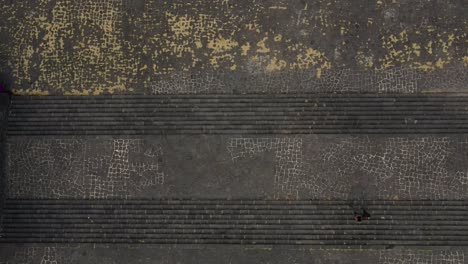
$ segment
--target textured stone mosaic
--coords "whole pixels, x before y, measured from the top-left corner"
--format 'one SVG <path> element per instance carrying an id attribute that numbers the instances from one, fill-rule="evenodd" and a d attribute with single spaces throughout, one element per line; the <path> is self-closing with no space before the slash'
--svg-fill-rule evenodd
<path id="1" fill-rule="evenodd" d="M 380 253 L 379 264 L 464 264 L 464 251 L 444 251 L 422 250 L 415 250 L 395 251 L 391 251 L 381 250 Z"/>
<path id="2" fill-rule="evenodd" d="M 228 149 L 234 162 L 238 159 L 261 154 L 267 151 L 272 151 L 275 155 L 274 182 L 275 190 L 275 198 L 285 197 L 284 196 L 298 198 L 298 186 L 304 183 L 303 182 L 304 172 L 302 168 L 303 164 L 302 145 L 302 138 L 232 138 L 228 144 Z"/>
<path id="3" fill-rule="evenodd" d="M 467 188 L 464 171 L 466 166 L 462 160 L 468 158 L 466 138 L 456 139 L 445 137 L 424 137 L 416 138 L 394 137 L 386 138 L 383 142 L 375 144 L 368 138 L 351 137 L 336 144 L 332 144 L 324 150 L 321 159 L 325 163 L 330 163 L 341 179 L 345 179 L 351 173 L 365 173 L 371 176 L 374 182 L 373 184 L 381 198 L 424 199 L 438 199 L 465 198 Z"/>
<path id="4" fill-rule="evenodd" d="M 97 244 L 92 246 L 69 247 L 63 246 L 54 246 L 34 247 L 28 246 L 12 248 L 12 252 L 7 260 L 0 260 L 0 264 L 67 264 L 87 262 L 98 263 L 125 263 L 125 261 L 133 260 L 143 263 L 165 263 L 170 264 L 180 261 L 184 262 L 188 259 L 188 255 L 193 258 L 193 253 L 187 252 L 202 251 L 204 256 L 209 255 L 209 257 L 199 257 L 208 263 L 212 260 L 219 262 L 228 262 L 236 263 L 240 261 L 247 263 L 309 263 L 311 258 L 323 263 L 345 263 L 349 260 L 359 263 L 366 263 L 387 264 L 465 264 L 465 252 L 461 250 L 444 250 L 422 249 L 400 250 L 349 250 L 331 249 L 327 250 L 306 248 L 292 249 L 266 247 L 267 251 L 254 247 L 242 247 L 238 250 L 223 247 L 212 249 L 204 247 L 188 245 L 180 245 L 173 247 L 158 245 L 101 245 Z M 270 251 L 280 251 L 280 253 L 270 253 Z"/>
<path id="5" fill-rule="evenodd" d="M 40 247 L 27 247 L 23 247 L 15 249 L 13 257 L 7 261 L 0 260 L 0 264 L 70 264 L 77 263 L 75 259 L 72 254 L 75 247 L 60 246 Z"/>
<path id="6" fill-rule="evenodd" d="M 322 199 L 326 197 L 333 199 L 352 199 L 355 192 L 366 190 L 368 196 L 384 199 L 463 199 L 467 197 L 468 185 L 468 167 L 465 162 L 468 158 L 468 139 L 464 137 L 457 138 L 428 136 L 423 137 L 387 137 L 380 140 L 375 138 L 363 137 L 347 137 L 336 142 L 324 143 L 315 142 L 311 143 L 314 147 L 304 143 L 302 138 L 232 138 L 228 141 L 227 148 L 234 163 L 238 160 L 271 151 L 275 153 L 274 181 L 276 198 L 309 198 Z"/>
<path id="7" fill-rule="evenodd" d="M 228 93 L 237 91 L 258 92 L 292 92 L 296 91 L 325 92 L 369 91 L 376 92 L 460 91 L 466 89 L 468 57 L 466 46 L 466 17 L 460 1 L 390 0 L 369 1 L 361 0 L 346 2 L 335 0 L 294 1 L 278 0 L 271 1 L 195 0 L 162 1 L 158 0 L 86 0 L 80 1 L 62 0 L 15 1 L 0 0 L 0 37 L 0 74 L 11 76 L 13 91 L 20 94 L 63 94 L 140 93 L 197 93 L 215 90 Z"/>
<path id="8" fill-rule="evenodd" d="M 164 184 L 165 173 L 162 168 L 162 162 L 163 152 L 161 146 L 139 139 L 125 139 L 103 140 L 94 142 L 78 139 L 12 139 L 8 145 L 8 198 L 90 198 L 94 199 L 105 198 L 126 198 L 136 194 L 146 188 Z"/>
<path id="9" fill-rule="evenodd" d="M 242 72 L 234 75 L 229 72 L 205 72 L 197 74 L 191 73 L 175 73 L 168 79 L 157 81 L 150 85 L 150 94 L 192 94 L 215 93 L 246 93 L 250 92 L 267 93 L 293 93 L 297 92 L 322 93 L 332 92 L 337 93 L 362 93 L 366 92 L 381 93 L 416 93 L 428 87 L 427 83 L 420 80 L 434 79 L 434 76 L 408 68 L 395 68 L 389 70 L 368 72 L 347 70 L 331 71 L 323 74 L 320 79 L 315 78 L 314 73 L 310 71 L 290 71 L 272 72 L 264 71 L 253 74 Z M 455 87 L 464 87 L 463 81 L 467 80 L 466 73 L 463 71 L 451 81 L 451 89 Z"/>

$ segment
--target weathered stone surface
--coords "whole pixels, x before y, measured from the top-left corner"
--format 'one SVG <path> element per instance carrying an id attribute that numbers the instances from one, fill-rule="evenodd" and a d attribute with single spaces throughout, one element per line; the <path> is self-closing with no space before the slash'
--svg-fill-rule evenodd
<path id="1" fill-rule="evenodd" d="M 372 199 L 434 200 L 467 199 L 468 183 L 468 138 L 463 135 L 417 135 L 411 136 L 395 135 L 296 135 L 290 136 L 177 136 L 107 137 L 64 137 L 52 139 L 47 137 L 15 137 L 9 139 L 7 155 L 8 161 L 8 198 L 89 198 L 173 198 L 296 199 L 326 199 L 339 200 Z"/>
<path id="2" fill-rule="evenodd" d="M 159 93 L 256 92 L 276 93 L 293 92 L 397 92 L 401 93 L 465 91 L 467 81 L 466 8 L 459 0 L 441 1 L 407 0 L 351 1 L 316 0 L 300 1 L 230 1 L 220 0 L 212 1 L 192 0 L 166 1 L 152 0 L 140 1 L 126 0 L 80 1 L 60 0 L 16 1 L 2 0 L 0 31 L 0 72 L 10 75 L 14 92 L 22 94 L 48 94 Z"/>
<path id="3" fill-rule="evenodd" d="M 291 1 L 175 0 L 46 0 L 22 1 L 0 0 L 0 86 L 19 95 L 60 95 L 65 104 L 40 104 L 25 102 L 13 106 L 7 140 L 5 123 L 0 126 L 1 195 L 8 198 L 5 229 L 0 232 L 0 241 L 14 241 L 0 246 L 0 264 L 121 263 L 300 263 L 465 264 L 468 230 L 465 224 L 468 187 L 468 139 L 466 133 L 466 107 L 463 103 L 422 101 L 430 92 L 438 100 L 447 93 L 454 100 L 468 91 L 467 7 L 461 0 L 377 0 L 373 1 L 303 0 Z M 236 245 L 204 245 L 199 239 L 187 246 L 169 236 L 162 241 L 174 245 L 166 246 L 131 240 L 130 244 L 99 243 L 99 238 L 91 244 L 56 243 L 48 244 L 14 244 L 51 231 L 57 237 L 78 238 L 80 229 L 73 220 L 86 221 L 83 236 L 103 235 L 95 227 L 94 208 L 71 214 L 76 206 L 105 203 L 124 203 L 142 199 L 186 199 L 203 203 L 213 198 L 220 201 L 215 214 L 204 207 L 202 216 L 211 220 L 226 215 L 221 207 L 233 199 L 291 201 L 279 217 L 269 219 L 292 237 L 275 241 L 282 245 L 246 246 L 242 236 Z M 348 109 L 321 104 L 320 123 L 313 121 L 313 126 L 332 125 L 333 131 L 293 133 L 293 124 L 308 125 L 305 112 L 311 105 L 294 106 L 276 100 L 264 109 L 255 103 L 233 106 L 242 99 L 234 99 L 228 111 L 217 111 L 216 119 L 199 109 L 202 101 L 181 105 L 193 113 L 166 116 L 150 102 L 137 108 L 130 103 L 121 106 L 98 100 L 75 107 L 67 106 L 69 95 L 97 95 L 102 94 L 131 94 L 145 99 L 162 97 L 195 96 L 240 96 L 268 95 L 298 97 L 305 94 L 344 97 L 346 106 L 363 113 L 351 115 Z M 281 218 L 289 215 L 300 201 L 336 201 L 349 207 L 304 219 L 307 225 L 290 227 Z M 388 101 L 381 106 L 369 104 L 348 105 L 347 98 L 369 95 L 376 97 L 419 96 L 410 104 Z M 370 206 L 371 213 L 383 217 L 356 224 L 349 208 L 364 204 L 389 203 L 393 206 Z M 331 246 L 286 246 L 289 242 L 313 237 L 315 233 L 330 232 L 328 237 L 318 237 Z M 206 122 L 216 122 L 217 127 L 207 125 L 192 135 L 163 127 L 165 119 L 183 128 Z M 137 217 L 146 214 L 138 204 L 135 215 L 127 211 L 120 216 L 113 207 L 101 215 L 115 225 L 126 215 Z M 260 227 L 268 223 L 258 223 L 263 210 L 243 211 L 230 220 L 245 217 L 249 223 Z M 35 203 L 57 203 L 60 213 L 53 215 L 53 206 L 31 210 L 20 205 L 28 202 Z M 7 117 L 6 95 L 0 95 L 0 123 Z M 161 232 L 187 231 L 175 223 L 167 222 Z M 241 112 L 240 120 L 225 123 L 223 113 Z M 241 128 L 228 133 L 210 133 L 226 124 Z M 275 107 L 290 115 L 278 115 L 284 125 L 270 120 Z M 133 227 L 108 236 L 130 236 L 139 232 Z M 241 230 L 250 229 L 245 226 L 217 231 L 220 236 Z M 354 235 L 355 247 L 341 244 L 342 238 Z M 189 210 L 178 216 L 189 222 L 197 217 Z M 193 227 L 197 233 L 214 227 L 209 225 Z M 310 233 L 298 237 L 296 231 L 305 226 Z M 364 131 L 371 119 L 374 131 Z M 149 221 L 144 223 L 150 231 L 156 227 Z M 294 217 L 301 218 L 308 214 L 300 210 Z M 263 134 L 247 133 L 248 127 Z M 129 100 L 115 97 L 113 103 Z M 126 228 L 132 221 L 123 219 Z M 152 124 L 154 131 L 144 131 Z"/>
<path id="4" fill-rule="evenodd" d="M 277 264 L 290 263 L 341 263 L 345 264 L 360 263 L 391 264 L 407 263 L 442 264 L 465 264 L 466 252 L 459 248 L 433 249 L 427 249 L 423 250 L 398 248 L 392 249 L 366 250 L 358 249 L 313 249 L 295 246 L 291 247 L 246 246 L 179 246 L 175 247 L 163 246 L 135 246 L 95 247 L 88 245 L 63 247 L 59 245 L 45 246 L 37 245 L 29 247 L 11 246 L 1 248 L 1 253 L 6 256 L 4 263 L 48 263 L 48 261 L 67 264 L 84 263 L 101 263 L 105 264 L 116 263 L 159 263 L 163 264 L 182 263 L 269 263 Z"/>

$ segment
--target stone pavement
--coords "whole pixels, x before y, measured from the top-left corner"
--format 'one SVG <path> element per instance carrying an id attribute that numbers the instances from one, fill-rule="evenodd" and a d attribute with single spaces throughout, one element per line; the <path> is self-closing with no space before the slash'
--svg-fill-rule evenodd
<path id="1" fill-rule="evenodd" d="M 114 263 L 159 261 L 163 263 L 202 263 L 218 260 L 222 262 L 271 263 L 335 263 L 463 263 L 468 239 L 466 198 L 468 185 L 467 175 L 468 145 L 464 96 L 358 96 L 354 95 L 326 96 L 296 94 L 289 96 L 263 96 L 176 95 L 161 97 L 128 95 L 70 98 L 58 96 L 40 97 L 13 97 L 9 107 L 7 138 L 4 144 L 5 188 L 0 242 L 8 249 L 2 253 L 7 263 Z M 354 221 L 354 212 L 362 207 L 369 211 L 372 219 L 361 222 Z M 274 127 L 275 122 L 285 122 L 284 128 Z"/>
<path id="2" fill-rule="evenodd" d="M 367 201 L 359 206 L 365 206 L 366 210 L 371 213 L 371 218 L 360 222 L 356 221 L 353 216 L 353 209 L 359 205 L 346 201 L 310 201 L 220 200 L 130 200 L 7 200 L 4 210 L 2 243 L 84 243 L 107 244 L 175 244 L 258 245 L 363 246 L 466 246 L 468 237 L 467 232 L 466 201 Z"/>
<path id="3" fill-rule="evenodd" d="M 0 264 L 153 263 L 302 263 L 451 264 L 467 263 L 468 245 L 468 91 L 467 7 L 459 0 L 393 0 L 357 1 L 315 0 L 293 1 L 172 0 L 56 0 L 18 1 L 0 0 L 0 84 L 14 95 L 0 94 Z M 370 220 L 355 221 L 354 212 L 364 207 L 371 215 Z"/>
<path id="4" fill-rule="evenodd" d="M 466 8 L 460 0 L 371 0 L 340 1 L 336 0 L 247 0 L 170 0 L 87 0 L 83 1 L 57 0 L 17 1 L 1 0 L 0 21 L 0 73 L 9 76 L 16 94 L 46 94 L 93 95 L 115 93 L 161 94 L 200 93 L 266 93 L 323 92 L 388 93 L 466 92 L 468 56 L 466 46 Z"/>

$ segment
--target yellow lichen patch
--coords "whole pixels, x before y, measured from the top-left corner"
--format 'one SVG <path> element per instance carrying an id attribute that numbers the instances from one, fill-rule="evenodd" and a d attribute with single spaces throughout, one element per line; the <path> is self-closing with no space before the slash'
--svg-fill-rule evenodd
<path id="1" fill-rule="evenodd" d="M 44 96 L 49 95 L 49 91 L 42 90 L 38 89 L 31 89 L 19 90 L 13 89 L 15 95 L 27 95 Z"/>
<path id="2" fill-rule="evenodd" d="M 415 54 L 415 55 L 419 57 L 420 55 L 421 46 L 418 44 L 417 43 L 413 43 L 412 45 L 413 51 Z"/>
<path id="3" fill-rule="evenodd" d="M 231 69 L 233 69 L 237 68 L 232 66 L 234 66 L 234 56 L 231 54 L 222 54 L 220 55 L 212 55 L 209 59 L 210 65 L 215 69 L 219 69 L 221 66 L 221 62 L 225 61 L 226 63 L 227 61 L 230 66 L 228 67 Z"/>
<path id="4" fill-rule="evenodd" d="M 93 94 L 94 95 L 99 95 L 104 93 L 104 89 L 100 87 L 96 89 L 94 89 Z"/>
<path id="5" fill-rule="evenodd" d="M 133 89 L 128 89 L 123 85 L 114 85 L 116 86 L 111 86 L 103 88 L 101 87 L 96 88 L 91 91 L 85 89 L 83 90 L 82 94 L 83 96 L 83 93 L 86 93 L 86 95 L 92 92 L 93 95 L 99 95 L 108 93 L 111 94 L 118 92 L 133 91 Z M 73 95 L 77 95 L 79 94 L 75 94 Z"/>
<path id="6" fill-rule="evenodd" d="M 108 93 L 112 94 L 118 91 L 118 92 L 122 92 L 127 91 L 126 87 L 123 85 L 114 85 L 116 86 L 111 86 L 103 88 L 103 86 L 90 89 L 81 89 L 83 90 L 72 89 L 69 91 L 64 92 L 64 95 L 75 96 L 76 96 L 99 95 Z M 131 91 L 134 89 L 127 89 Z"/>
<path id="7" fill-rule="evenodd" d="M 440 58 L 436 61 L 435 65 L 437 68 L 442 69 L 444 68 L 444 66 L 450 63 L 450 60 L 443 60 Z"/>
<path id="8" fill-rule="evenodd" d="M 416 68 L 425 71 L 433 71 L 437 69 L 442 69 L 447 65 L 451 63 L 451 60 L 444 60 L 440 58 L 434 63 L 430 61 L 428 61 L 424 63 L 420 63 L 418 62 L 414 63 L 414 68 Z"/>
<path id="9" fill-rule="evenodd" d="M 416 62 L 415 64 L 415 68 L 420 70 L 427 71 L 431 71 L 435 69 L 435 67 L 432 62 L 428 61 L 424 63 L 422 63 Z"/>
<path id="10" fill-rule="evenodd" d="M 120 84 L 121 85 L 117 85 L 113 86 L 107 88 L 108 93 L 112 94 L 117 91 L 121 92 L 126 91 L 126 87 L 125 86 Z"/>
<path id="11" fill-rule="evenodd" d="M 32 57 L 34 54 L 34 49 L 31 45 L 27 45 L 24 49 L 20 50 L 18 46 L 13 49 L 19 49 L 17 50 L 22 52 L 21 53 L 17 53 L 19 57 L 16 60 L 16 64 L 14 68 L 13 73 L 15 77 L 20 79 L 22 78 L 27 79 L 31 78 L 29 76 L 29 72 L 31 65 Z"/>
<path id="12" fill-rule="evenodd" d="M 361 66 L 368 69 L 373 69 L 374 65 L 373 58 L 373 56 L 366 56 L 363 51 L 358 51 L 355 60 L 356 58 L 357 63 Z"/>
<path id="13" fill-rule="evenodd" d="M 241 46 L 241 55 L 246 56 L 248 55 L 248 51 L 249 51 L 251 47 L 249 43 L 247 41 L 247 43 Z"/>
<path id="14" fill-rule="evenodd" d="M 253 21 L 245 24 L 245 28 L 248 30 L 260 32 L 260 26 L 257 22 Z"/>
<path id="15" fill-rule="evenodd" d="M 125 52 L 120 38 L 122 31 L 120 21 L 123 7 L 116 2 L 83 2 L 76 6 L 70 5 L 68 1 L 57 0 L 50 13 L 50 20 L 38 19 L 43 21 L 37 25 L 44 31 L 43 38 L 39 40 L 40 58 L 39 66 L 41 70 L 37 80 L 37 85 L 46 85 L 69 95 L 79 95 L 100 94 L 101 89 L 107 91 L 117 83 L 127 80 L 137 74 L 139 67 L 135 58 L 127 55 L 133 51 L 130 46 Z M 65 45 L 66 40 L 71 44 L 72 53 L 66 50 Z M 79 8 L 80 12 L 77 13 L 76 17 L 70 16 L 74 8 Z"/>
<path id="16" fill-rule="evenodd" d="M 285 6 L 270 6 L 269 9 L 280 10 L 285 10 L 288 8 Z"/>
<path id="17" fill-rule="evenodd" d="M 169 12 L 166 12 L 166 14 L 167 20 L 171 30 L 175 35 L 177 38 L 180 37 L 189 37 L 191 34 L 191 30 L 193 27 L 193 19 L 188 16 L 189 15 L 181 16 L 176 16 Z"/>
<path id="18" fill-rule="evenodd" d="M 65 91 L 64 83 L 75 81 L 69 72 L 73 70 L 73 65 L 69 63 L 65 60 L 64 39 L 70 36 L 72 23 L 66 13 L 71 12 L 64 2 L 58 1 L 57 3 L 51 11 L 52 16 L 50 21 L 44 17 L 40 17 L 37 26 L 45 33 L 39 45 L 41 50 L 41 55 L 44 59 L 40 61 L 39 67 L 41 68 L 41 73 L 38 77 L 37 84 L 46 84 L 60 90 Z M 55 69 L 57 65 L 60 65 L 60 70 Z"/>
<path id="19" fill-rule="evenodd" d="M 324 54 L 317 50 L 312 48 L 308 48 L 303 50 L 302 46 L 299 46 L 298 50 L 300 51 L 297 56 L 296 61 L 292 64 L 292 68 L 301 70 L 313 68 L 316 70 L 316 74 L 317 78 L 321 78 L 322 71 L 331 69 L 331 64 Z"/>
<path id="20" fill-rule="evenodd" d="M 122 91 L 130 92 L 130 87 L 144 87 L 145 91 L 181 73 L 197 74 L 216 69 L 238 71 L 252 70 L 257 73 L 284 71 L 306 70 L 320 77 L 335 64 L 353 71 L 356 64 L 368 71 L 399 67 L 416 68 L 429 71 L 441 69 L 456 61 L 466 66 L 468 62 L 464 46 L 466 35 L 458 14 L 438 13 L 435 18 L 397 30 L 402 8 L 407 8 L 412 4 L 393 0 L 374 0 L 372 5 L 363 6 L 361 10 L 348 10 L 352 13 L 341 12 L 343 7 L 338 1 L 318 0 L 308 8 L 308 3 L 296 4 L 286 1 L 255 1 L 249 4 L 228 0 L 174 2 L 150 0 L 142 1 L 142 7 L 135 16 L 124 1 L 115 0 L 103 1 L 38 0 L 36 4 L 30 4 L 26 1 L 9 1 L 1 11 L 6 17 L 5 26 L 1 29 L 8 40 L 0 44 L 0 51 L 7 61 L 0 70 L 11 70 L 15 85 L 33 91 L 47 87 L 51 93 L 65 93 L 73 95 L 98 94 Z M 423 4 L 413 11 L 425 18 L 431 5 Z M 8 15 L 8 10 L 25 7 L 24 12 Z M 255 66 L 251 57 L 260 57 Z M 380 10 L 370 10 L 376 6 L 380 6 Z M 354 19 L 354 15 L 362 15 L 360 19 Z"/>
<path id="21" fill-rule="evenodd" d="M 270 52 L 270 48 L 266 47 L 266 43 L 265 43 L 268 39 L 267 35 L 266 37 L 265 37 L 257 43 L 257 53 L 268 53 Z"/>
<path id="22" fill-rule="evenodd" d="M 445 53 L 448 53 L 450 46 L 451 48 L 455 39 L 454 34 L 449 34 L 447 37 L 447 39 L 439 38 L 438 41 L 442 47 L 442 51 Z"/>
<path id="23" fill-rule="evenodd" d="M 286 69 L 287 65 L 287 62 L 283 60 L 279 60 L 276 58 L 272 58 L 266 67 L 266 70 L 270 72 L 283 70 Z"/>
<path id="24" fill-rule="evenodd" d="M 432 41 L 429 41 L 425 47 L 425 48 L 427 52 L 427 53 L 432 55 L 433 51 L 432 46 Z"/>
<path id="25" fill-rule="evenodd" d="M 214 39 L 209 41 L 206 47 L 211 50 L 210 64 L 215 68 L 220 68 L 220 61 L 225 61 L 229 62 L 231 70 L 235 70 L 234 62 L 235 54 L 232 50 L 239 45 L 237 41 L 227 38 L 222 37 L 224 36 L 218 36 Z"/>
<path id="26" fill-rule="evenodd" d="M 438 38 L 434 41 L 431 40 L 426 43 L 418 43 L 416 42 L 410 43 L 409 39 L 414 38 L 415 34 L 419 36 L 424 33 L 420 33 L 412 32 L 410 33 L 405 30 L 397 34 L 392 34 L 384 38 L 382 42 L 382 47 L 385 52 L 384 56 L 379 59 L 380 65 L 380 69 L 385 69 L 393 67 L 397 65 L 404 65 L 426 71 L 441 69 L 452 61 L 452 57 L 450 49 L 453 45 L 456 38 L 453 34 L 444 35 L 438 34 Z M 422 55 L 423 51 L 426 55 L 432 55 L 435 51 L 440 55 L 436 58 L 429 56 L 423 57 Z M 424 34 L 429 34 L 426 39 L 432 36 L 428 33 Z"/>
<path id="27" fill-rule="evenodd" d="M 221 67 L 221 62 L 229 62 L 225 66 L 231 69 L 235 69 L 233 62 L 236 54 L 234 48 L 239 45 L 224 29 L 224 23 L 215 16 L 206 14 L 189 13 L 176 15 L 170 12 L 165 13 L 170 28 L 173 34 L 163 34 L 162 39 L 154 38 L 152 40 L 156 45 L 163 43 L 162 47 L 157 49 L 152 58 L 156 62 L 160 57 L 179 58 L 184 62 L 178 65 L 178 70 L 185 71 L 189 71 L 198 65 L 205 67 L 210 67 L 217 68 Z M 167 74 L 172 72 L 176 69 L 171 65 L 162 65 L 153 71 L 158 74 Z M 190 63 L 185 62 L 190 61 Z"/>
<path id="28" fill-rule="evenodd" d="M 238 42 L 229 38 L 227 39 L 222 36 L 218 36 L 218 37 L 208 42 L 207 47 L 217 54 L 219 53 L 223 53 L 229 51 L 238 46 Z"/>
<path id="29" fill-rule="evenodd" d="M 70 95 L 77 96 L 86 96 L 90 94 L 90 91 L 86 89 L 84 89 L 81 91 L 74 89 L 70 90 L 72 91 L 67 91 L 63 94 L 65 95 L 72 96 Z M 93 94 L 95 95 L 99 95 L 100 94 L 96 94 L 94 90 Z"/>

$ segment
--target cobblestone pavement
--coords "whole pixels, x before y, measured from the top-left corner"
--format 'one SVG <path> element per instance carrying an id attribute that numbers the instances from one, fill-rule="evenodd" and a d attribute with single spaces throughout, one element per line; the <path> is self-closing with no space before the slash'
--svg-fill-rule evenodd
<path id="1" fill-rule="evenodd" d="M 20 198 L 87 198 L 91 199 L 114 198 L 127 198 L 146 188 L 164 184 L 165 174 L 162 168 L 163 151 L 160 145 L 149 143 L 139 139 L 120 139 L 93 141 L 88 141 L 84 139 L 46 139 L 30 140 L 10 142 L 8 146 L 9 169 L 8 174 L 8 196 Z"/>
<path id="2" fill-rule="evenodd" d="M 443 250 L 433 249 L 420 250 L 416 249 L 380 249 L 370 250 L 348 249 L 343 250 L 331 249 L 313 249 L 302 247 L 291 248 L 263 247 L 256 246 L 242 247 L 212 246 L 208 247 L 200 246 L 180 246 L 176 247 L 160 246 L 115 246 L 111 248 L 97 245 L 65 246 L 56 245 L 44 246 L 39 245 L 23 247 L 11 245 L 4 248 L 1 253 L 8 251 L 8 259 L 0 262 L 2 264 L 59 264 L 98 263 L 108 264 L 133 263 L 158 263 L 165 264 L 182 263 L 253 263 L 272 264 L 295 263 L 337 263 L 350 264 L 359 263 L 392 264 L 464 264 L 466 252 L 457 248 Z"/>
<path id="3" fill-rule="evenodd" d="M 291 138 L 230 138 L 228 148 L 234 163 L 238 160 L 260 155 L 267 151 L 274 153 L 275 160 L 274 171 L 274 197 L 281 198 L 344 199 L 466 199 L 466 166 L 464 161 L 468 159 L 467 139 L 463 137 L 424 136 L 420 137 L 380 137 L 354 136 L 334 137 L 321 136 L 314 138 L 301 137 Z"/>
<path id="4" fill-rule="evenodd" d="M 291 137 L 174 136 L 134 138 L 109 138 L 81 137 L 53 139 L 17 137 L 8 139 L 8 197 L 15 198 L 123 198 L 151 197 L 222 198 L 226 195 L 233 198 L 304 199 L 433 199 L 466 199 L 468 187 L 468 139 L 464 136 L 401 136 L 304 135 Z"/>

